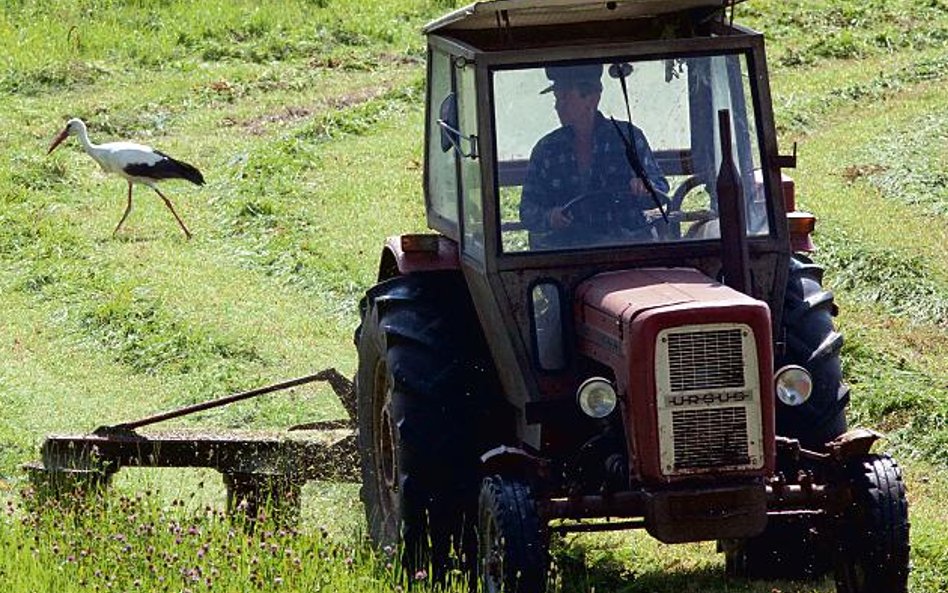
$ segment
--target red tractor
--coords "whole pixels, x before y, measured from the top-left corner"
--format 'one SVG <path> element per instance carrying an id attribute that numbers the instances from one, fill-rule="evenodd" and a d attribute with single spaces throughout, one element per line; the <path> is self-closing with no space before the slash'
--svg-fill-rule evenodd
<path id="1" fill-rule="evenodd" d="M 382 252 L 377 283 L 361 300 L 356 386 L 364 503 L 371 537 L 380 544 L 400 545 L 408 565 L 442 571 L 454 561 L 466 562 L 486 591 L 537 592 L 546 588 L 551 533 L 643 528 L 662 542 L 717 541 L 731 576 L 802 578 L 834 572 L 839 592 L 894 593 L 907 591 L 909 528 L 905 488 L 898 465 L 888 455 L 869 452 L 878 434 L 848 428 L 833 296 L 821 287 L 822 270 L 805 255 L 815 218 L 794 208 L 793 182 L 781 174 L 796 158 L 779 154 L 762 35 L 733 23 L 730 0 L 501 0 L 472 4 L 429 24 L 424 190 L 430 234 L 391 237 Z"/>

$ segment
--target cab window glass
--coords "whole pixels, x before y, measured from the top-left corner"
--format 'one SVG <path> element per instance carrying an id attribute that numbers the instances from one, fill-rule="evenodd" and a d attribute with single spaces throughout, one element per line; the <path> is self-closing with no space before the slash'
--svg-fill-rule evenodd
<path id="1" fill-rule="evenodd" d="M 604 62 L 571 62 L 493 70 L 498 211 L 501 218 L 501 248 L 506 252 L 585 248 L 720 239 L 715 181 L 721 161 L 717 127 L 717 110 L 726 109 L 731 113 L 734 159 L 739 169 L 747 208 L 747 234 L 752 236 L 769 234 L 766 204 L 755 178 L 761 163 L 745 54 L 739 54 L 652 60 L 612 60 Z"/>
<path id="2" fill-rule="evenodd" d="M 481 260 L 484 255 L 484 228 L 481 195 L 481 160 L 477 155 L 477 99 L 475 73 L 474 65 L 466 65 L 457 67 L 456 73 L 458 84 L 458 109 L 459 129 L 464 144 L 461 145 L 465 155 L 460 161 L 464 218 L 463 219 L 463 250 Z"/>
<path id="3" fill-rule="evenodd" d="M 441 111 L 439 106 L 452 99 L 453 93 L 450 56 L 432 48 L 429 62 L 431 70 L 429 93 L 429 108 L 427 170 L 427 198 L 433 211 L 441 218 L 456 224 L 458 220 L 457 153 L 449 147 L 446 151 L 442 141 L 442 127 L 438 123 Z"/>

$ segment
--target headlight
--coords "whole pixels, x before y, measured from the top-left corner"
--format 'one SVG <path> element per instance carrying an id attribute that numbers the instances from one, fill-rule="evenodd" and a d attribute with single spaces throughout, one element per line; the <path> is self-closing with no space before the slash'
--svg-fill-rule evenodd
<path id="1" fill-rule="evenodd" d="M 580 386 L 577 393 L 578 404 L 585 414 L 593 418 L 603 418 L 607 416 L 615 409 L 617 401 L 616 391 L 610 382 L 603 378 L 595 377 L 586 380 Z"/>
<path id="2" fill-rule="evenodd" d="M 795 365 L 788 365 L 778 370 L 775 379 L 776 394 L 779 400 L 786 405 L 791 406 L 797 406 L 806 402 L 811 395 L 813 383 L 811 375 L 805 368 Z"/>

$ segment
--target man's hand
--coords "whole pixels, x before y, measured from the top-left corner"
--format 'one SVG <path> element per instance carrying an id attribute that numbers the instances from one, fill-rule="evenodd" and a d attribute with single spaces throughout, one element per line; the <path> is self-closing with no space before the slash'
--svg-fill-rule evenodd
<path id="1" fill-rule="evenodd" d="M 569 213 L 565 212 L 562 207 L 553 207 L 550 212 L 549 219 L 550 227 L 553 229 L 562 229 L 571 225 L 573 218 Z"/>

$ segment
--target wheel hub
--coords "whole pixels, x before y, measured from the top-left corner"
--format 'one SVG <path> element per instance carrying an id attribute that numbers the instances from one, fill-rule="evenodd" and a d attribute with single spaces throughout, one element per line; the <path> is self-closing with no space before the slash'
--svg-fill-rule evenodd
<path id="1" fill-rule="evenodd" d="M 504 562 L 504 542 L 492 517 L 488 522 L 483 538 L 481 558 L 483 563 L 481 567 L 486 591 L 490 593 L 502 591 Z"/>
<path id="2" fill-rule="evenodd" d="M 394 501 L 398 491 L 398 484 L 397 451 L 395 425 L 392 413 L 392 386 L 385 362 L 380 362 L 376 369 L 375 380 L 376 424 L 374 432 L 376 436 L 375 448 L 376 452 L 376 474 L 383 488 L 379 488 L 388 495 L 388 505 L 390 509 L 394 507 Z"/>

